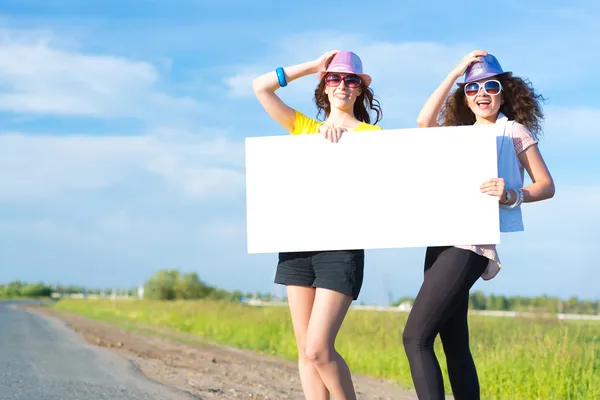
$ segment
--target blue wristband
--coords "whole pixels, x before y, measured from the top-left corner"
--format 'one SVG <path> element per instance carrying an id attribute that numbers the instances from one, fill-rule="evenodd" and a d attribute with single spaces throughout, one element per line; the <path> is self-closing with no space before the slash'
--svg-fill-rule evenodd
<path id="1" fill-rule="evenodd" d="M 276 72 L 280 87 L 284 87 L 287 86 L 287 82 L 286 80 L 284 71 L 282 67 L 280 67 L 276 69 Z"/>

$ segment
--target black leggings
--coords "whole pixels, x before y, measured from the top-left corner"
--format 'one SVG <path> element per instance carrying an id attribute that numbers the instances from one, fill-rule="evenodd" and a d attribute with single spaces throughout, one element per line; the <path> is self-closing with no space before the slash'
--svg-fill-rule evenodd
<path id="1" fill-rule="evenodd" d="M 403 341 L 417 395 L 420 400 L 430 400 L 445 399 L 443 380 L 439 364 L 435 355 L 433 347 L 436 336 L 440 334 L 447 361 L 448 372 L 453 393 L 455 399 L 479 400 L 480 396 L 479 382 L 474 362 L 469 347 L 469 334 L 467 320 L 469 297 L 469 290 L 486 269 L 488 259 L 471 251 L 452 247 L 433 247 L 426 250 L 424 281 L 414 303 L 403 333 Z"/>

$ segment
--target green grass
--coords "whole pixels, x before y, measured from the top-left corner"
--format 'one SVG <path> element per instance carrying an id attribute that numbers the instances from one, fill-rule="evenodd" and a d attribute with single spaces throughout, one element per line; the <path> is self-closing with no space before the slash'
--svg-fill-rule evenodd
<path id="1" fill-rule="evenodd" d="M 483 399 L 542 400 L 600 399 L 600 323 L 577 321 L 569 322 L 550 319 L 528 319 L 470 316 L 471 347 L 477 365 Z M 204 301 L 173 302 L 89 300 L 62 300 L 55 305 L 56 309 L 75 313 L 121 325 L 129 325 L 133 322 L 171 329 L 175 331 L 194 334 L 211 341 L 280 356 L 293 360 L 298 356 L 288 310 L 283 307 L 252 307 L 237 303 Z M 413 387 L 409 369 L 402 343 L 402 332 L 408 314 L 400 313 L 353 310 L 349 313 L 335 345 L 354 372 L 395 380 L 405 387 Z M 438 339 L 436 350 L 446 382 L 446 391 L 450 393 L 443 352 Z"/>

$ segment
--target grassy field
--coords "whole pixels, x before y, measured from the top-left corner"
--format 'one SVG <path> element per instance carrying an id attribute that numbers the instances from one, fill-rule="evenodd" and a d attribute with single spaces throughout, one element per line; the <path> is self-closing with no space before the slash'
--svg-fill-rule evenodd
<path id="1" fill-rule="evenodd" d="M 472 349 L 478 369 L 483 399 L 542 400 L 600 399 L 600 324 L 596 322 L 565 322 L 553 319 L 522 319 L 474 316 L 470 320 Z M 62 300 L 55 305 L 56 309 L 75 313 L 121 325 L 133 321 L 198 335 L 212 341 L 293 359 L 298 355 L 287 308 L 279 307 L 252 307 L 236 303 L 200 301 L 186 302 L 119 301 L 101 300 Z M 352 310 L 349 314 L 342 328 L 336 346 L 354 372 L 396 380 L 405 387 L 412 387 L 408 364 L 402 345 L 402 330 L 408 314 L 400 313 Z M 441 345 L 438 339 L 436 347 L 446 382 L 446 390 L 450 393 Z"/>

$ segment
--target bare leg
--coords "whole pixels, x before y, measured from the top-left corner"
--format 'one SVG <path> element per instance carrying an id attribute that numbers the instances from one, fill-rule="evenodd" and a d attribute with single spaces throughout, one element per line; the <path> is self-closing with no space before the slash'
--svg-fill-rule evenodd
<path id="1" fill-rule="evenodd" d="M 329 400 L 329 393 L 318 372 L 311 360 L 306 358 L 307 333 L 315 296 L 315 288 L 310 287 L 294 286 L 288 285 L 286 288 L 291 316 L 299 354 L 298 363 L 301 382 L 304 394 L 307 400 Z"/>
<path id="2" fill-rule="evenodd" d="M 327 289 L 317 288 L 309 324 L 306 345 L 306 356 L 313 364 L 332 396 L 337 400 L 357 400 L 349 368 L 343 358 L 334 348 L 335 340 L 349 307 L 352 302 L 352 297 Z"/>

